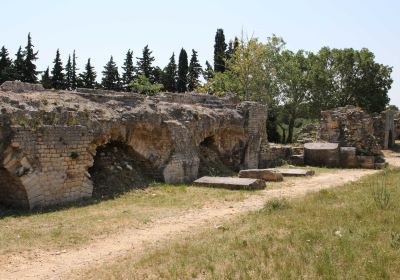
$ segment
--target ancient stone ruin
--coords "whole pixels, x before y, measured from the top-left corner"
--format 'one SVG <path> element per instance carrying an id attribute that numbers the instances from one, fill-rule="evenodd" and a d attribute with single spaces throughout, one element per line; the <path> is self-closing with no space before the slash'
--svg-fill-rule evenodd
<path id="1" fill-rule="evenodd" d="M 381 149 L 387 149 L 393 146 L 396 138 L 396 134 L 394 122 L 394 113 L 391 111 L 385 111 L 379 114 L 371 115 L 365 112 L 360 108 L 352 106 L 348 106 L 321 112 L 321 118 L 318 136 L 319 140 L 328 142 L 337 143 L 342 147 L 355 147 L 358 153 L 379 154 L 381 153 Z"/>
<path id="2" fill-rule="evenodd" d="M 267 141 L 266 128 L 267 110 L 265 106 L 252 102 L 240 102 L 234 97 L 217 98 L 213 96 L 196 94 L 164 94 L 152 97 L 147 97 L 139 94 L 92 90 L 71 91 L 45 91 L 36 86 L 17 82 L 7 82 L 0 87 L 1 112 L 0 119 L 0 204 L 31 208 L 57 204 L 92 196 L 97 184 L 92 181 L 107 182 L 110 176 L 97 177 L 96 169 L 110 174 L 124 170 L 127 181 L 134 172 L 141 172 L 152 179 L 173 183 L 191 182 L 198 178 L 199 169 L 207 163 L 207 151 L 212 151 L 213 156 L 230 169 L 236 171 L 243 169 L 263 167 L 267 160 Z M 103 184 L 103 188 L 112 188 L 112 184 Z M 115 158 L 120 158 L 118 164 L 114 163 Z M 200 156 L 200 151 L 205 151 L 206 155 Z M 116 156 L 112 153 L 124 153 Z"/>

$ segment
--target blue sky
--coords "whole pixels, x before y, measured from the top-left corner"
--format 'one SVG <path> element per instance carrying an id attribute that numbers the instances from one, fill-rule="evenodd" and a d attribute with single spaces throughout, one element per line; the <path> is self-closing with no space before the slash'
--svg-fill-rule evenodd
<path id="1" fill-rule="evenodd" d="M 391 103 L 400 106 L 400 1 L 392 0 L 346 0 L 286 0 L 276 1 L 248 0 L 244 1 L 228 0 L 211 0 L 195 1 L 171 0 L 167 1 L 157 0 L 138 1 L 116 0 L 111 1 L 93 0 L 66 0 L 62 1 L 46 0 L 21 0 L 17 1 L 5 0 L 1 2 L 0 33 L 0 45 L 5 45 L 13 55 L 20 44 L 25 46 L 27 33 L 31 32 L 35 46 L 39 51 L 38 70 L 43 70 L 52 63 L 57 48 L 60 48 L 64 65 L 69 53 L 76 49 L 79 66 L 81 69 L 90 56 L 99 74 L 112 54 L 120 67 L 127 49 L 132 49 L 135 56 L 139 56 L 143 47 L 148 44 L 156 58 L 156 64 L 162 67 L 166 65 L 172 52 L 178 53 L 182 46 L 189 52 L 193 48 L 197 50 L 202 64 L 207 60 L 212 61 L 214 36 L 217 28 L 223 28 L 227 38 L 232 38 L 243 30 L 248 34 L 259 38 L 263 41 L 273 33 L 284 38 L 289 49 L 295 50 L 300 49 L 316 51 L 323 46 L 340 48 L 351 47 L 358 49 L 365 46 L 375 53 L 377 61 L 394 67 L 393 75 L 394 83 L 390 92 Z"/>

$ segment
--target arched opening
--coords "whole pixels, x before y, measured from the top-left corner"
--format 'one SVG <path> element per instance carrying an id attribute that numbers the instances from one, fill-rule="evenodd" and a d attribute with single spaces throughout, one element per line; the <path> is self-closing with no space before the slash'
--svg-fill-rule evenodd
<path id="1" fill-rule="evenodd" d="M 89 170 L 93 183 L 93 198 L 112 198 L 131 190 L 146 187 L 151 182 L 150 176 L 152 168 L 150 162 L 139 155 L 130 146 L 118 141 L 112 141 L 104 145 L 97 147 L 93 165 Z"/>
<path id="2" fill-rule="evenodd" d="M 199 156 L 200 160 L 199 167 L 198 177 L 207 176 L 231 176 L 236 175 L 234 171 L 226 165 L 222 161 L 216 145 L 214 136 L 209 136 L 202 141 L 199 146 Z"/>
<path id="3" fill-rule="evenodd" d="M 17 178 L 11 175 L 4 167 L 0 167 L 0 206 L 8 207 L 29 208 L 29 204 L 26 191 Z"/>

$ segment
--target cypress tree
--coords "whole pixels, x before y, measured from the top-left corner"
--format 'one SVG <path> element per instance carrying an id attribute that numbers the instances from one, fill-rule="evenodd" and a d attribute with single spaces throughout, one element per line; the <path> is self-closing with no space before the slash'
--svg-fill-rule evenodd
<path id="1" fill-rule="evenodd" d="M 153 84 L 154 81 L 152 80 L 154 80 L 152 76 L 153 72 L 153 68 L 152 64 L 155 60 L 153 56 L 152 57 L 152 52 L 148 47 L 148 45 L 146 45 L 143 50 L 142 55 L 142 57 L 137 57 L 137 76 L 142 75 L 146 76 Z"/>
<path id="2" fill-rule="evenodd" d="M 214 71 L 211 65 L 207 60 L 206 62 L 206 68 L 204 72 L 203 70 L 203 75 L 206 81 L 207 81 L 211 80 L 214 76 Z"/>
<path id="3" fill-rule="evenodd" d="M 202 69 L 197 57 L 197 53 L 193 48 L 192 53 L 192 54 L 189 66 L 188 75 L 188 89 L 189 91 L 193 91 L 199 84 L 199 78 L 202 71 Z"/>
<path id="4" fill-rule="evenodd" d="M 15 59 L 12 67 L 13 69 L 13 79 L 23 81 L 24 79 L 24 72 L 25 62 L 24 55 L 22 49 L 22 47 L 20 46 L 16 54 L 16 59 Z"/>
<path id="5" fill-rule="evenodd" d="M 216 36 L 215 35 L 214 55 L 214 71 L 217 72 L 224 72 L 225 70 L 225 60 L 226 50 L 227 46 L 225 42 L 225 38 L 223 29 L 217 29 Z"/>
<path id="6" fill-rule="evenodd" d="M 174 92 L 176 91 L 177 75 L 177 66 L 175 60 L 175 54 L 173 53 L 168 64 L 164 69 L 162 84 L 164 85 L 164 89 L 169 92 Z"/>
<path id="7" fill-rule="evenodd" d="M 51 81 L 52 79 L 52 87 L 55 89 L 64 89 L 65 85 L 65 83 L 63 69 L 62 63 L 59 51 L 59 49 L 57 49 L 56 56 L 53 62 L 54 64 L 51 74 L 52 74 Z"/>
<path id="8" fill-rule="evenodd" d="M 122 68 L 124 71 L 122 75 L 122 81 L 123 87 L 126 91 L 128 88 L 128 86 L 130 82 L 134 79 L 134 73 L 135 69 L 133 63 L 133 51 L 128 50 L 127 54 L 126 52 L 126 57 L 123 65 Z"/>
<path id="9" fill-rule="evenodd" d="M 50 77 L 50 75 L 49 66 L 44 73 L 42 75 L 41 79 L 41 83 L 45 89 L 51 89 L 52 85 L 52 81 Z"/>
<path id="10" fill-rule="evenodd" d="M 163 73 L 162 69 L 159 67 L 157 66 L 153 68 L 152 77 L 152 83 L 155 84 L 161 84 L 162 77 Z"/>
<path id="11" fill-rule="evenodd" d="M 80 85 L 85 88 L 94 88 L 96 84 L 96 76 L 97 76 L 93 66 L 92 67 L 91 62 L 90 58 L 89 58 L 86 65 L 85 64 L 85 69 L 83 73 L 80 74 Z"/>
<path id="12" fill-rule="evenodd" d="M 186 52 L 182 47 L 179 57 L 178 69 L 178 73 L 177 88 L 178 92 L 186 92 L 187 90 L 187 85 L 188 65 L 188 57 Z"/>
<path id="13" fill-rule="evenodd" d="M 78 79 L 77 74 L 78 69 L 76 63 L 76 54 L 74 49 L 72 59 L 71 80 L 71 89 L 73 89 L 73 90 L 77 88 L 78 81 L 76 80 Z"/>
<path id="14" fill-rule="evenodd" d="M 102 83 L 103 88 L 104 88 L 108 90 L 116 90 L 116 91 L 120 90 L 120 80 L 117 66 L 113 59 L 112 55 L 108 63 L 104 66 L 104 71 L 101 73 L 103 74 Z"/>
<path id="15" fill-rule="evenodd" d="M 71 57 L 70 54 L 67 63 L 65 67 L 66 74 L 65 75 L 65 88 L 67 89 L 71 89 L 72 87 L 72 66 Z"/>
<path id="16" fill-rule="evenodd" d="M 228 46 L 228 48 L 226 52 L 226 58 L 227 60 L 231 59 L 236 50 L 238 49 L 239 45 L 239 40 L 236 36 L 234 39 L 234 41 L 230 40 Z"/>
<path id="17" fill-rule="evenodd" d="M 37 81 L 37 75 L 36 66 L 33 62 L 37 60 L 37 56 L 38 52 L 34 52 L 33 48 L 34 46 L 32 43 L 31 36 L 29 32 L 28 34 L 28 40 L 27 45 L 25 48 L 25 53 L 24 51 L 25 59 L 24 64 L 23 81 L 27 82 L 34 83 Z"/>
<path id="18" fill-rule="evenodd" d="M 12 61 L 9 57 L 9 54 L 7 49 L 3 46 L 0 51 L 0 84 L 8 80 L 11 80 L 12 78 Z"/>

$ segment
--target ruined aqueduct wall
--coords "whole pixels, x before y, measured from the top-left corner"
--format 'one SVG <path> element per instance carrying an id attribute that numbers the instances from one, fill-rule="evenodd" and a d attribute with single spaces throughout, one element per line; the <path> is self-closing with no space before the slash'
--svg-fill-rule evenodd
<path id="1" fill-rule="evenodd" d="M 199 146 L 206 139 L 212 139 L 221 160 L 232 169 L 257 168 L 265 163 L 267 146 L 266 123 L 267 111 L 265 106 L 252 102 L 239 102 L 233 97 L 222 98 L 196 94 L 167 94 L 155 97 L 147 97 L 136 94 L 99 91 L 95 92 L 37 91 L 31 86 L 24 90 L 24 85 L 18 84 L 18 94 L 9 84 L 0 88 L 1 113 L 0 120 L 0 203 L 30 208 L 57 204 L 92 196 L 93 184 L 87 169 L 92 166 L 97 147 L 115 140 L 130 147 L 136 153 L 138 161 L 153 178 L 172 183 L 190 182 L 197 178 L 199 167 Z"/>

